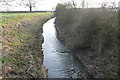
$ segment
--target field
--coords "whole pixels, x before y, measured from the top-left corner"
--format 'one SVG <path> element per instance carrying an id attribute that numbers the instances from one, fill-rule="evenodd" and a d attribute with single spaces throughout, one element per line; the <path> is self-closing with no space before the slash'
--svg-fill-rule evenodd
<path id="1" fill-rule="evenodd" d="M 4 23 L 9 20 L 15 20 L 19 18 L 25 17 L 29 17 L 37 15 L 50 14 L 50 12 L 45 12 L 47 13 L 0 13 L 0 25 Z"/>

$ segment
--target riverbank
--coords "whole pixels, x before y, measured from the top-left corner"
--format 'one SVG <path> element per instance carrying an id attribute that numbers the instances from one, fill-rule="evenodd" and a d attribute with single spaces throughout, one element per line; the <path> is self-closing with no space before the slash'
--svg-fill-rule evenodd
<path id="1" fill-rule="evenodd" d="M 55 25 L 57 32 L 57 37 L 66 47 L 72 51 L 77 58 L 81 61 L 85 68 L 91 76 L 91 77 L 96 78 L 118 78 L 118 67 L 119 69 L 118 62 L 118 34 L 119 36 L 118 29 L 118 18 L 117 14 L 118 12 L 111 9 L 111 10 L 107 8 L 91 8 L 81 9 L 83 8 L 77 9 L 72 8 L 72 3 L 71 6 L 66 4 L 58 4 L 56 8 L 55 15 L 56 16 Z"/>
<path id="2" fill-rule="evenodd" d="M 3 72 L 2 74 L 3 78 L 46 78 L 47 76 L 47 72 L 43 65 L 43 61 L 42 46 L 43 41 L 42 32 L 42 27 L 45 22 L 49 19 L 51 18 L 52 13 L 41 13 L 35 14 L 37 13 L 30 13 L 32 14 L 28 15 L 14 17 L 4 21 L 5 22 L 1 25 L 3 29 L 3 37 L 2 35 L 3 40 L 2 44 L 3 44 L 2 54 L 3 54 L 1 59 L 0 59 L 3 63 L 2 69 L 3 67 Z"/>

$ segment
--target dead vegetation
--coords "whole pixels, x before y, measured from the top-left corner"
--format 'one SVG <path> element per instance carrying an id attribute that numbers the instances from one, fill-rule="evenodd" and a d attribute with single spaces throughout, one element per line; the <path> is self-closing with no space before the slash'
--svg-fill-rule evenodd
<path id="1" fill-rule="evenodd" d="M 2 49 L 3 56 L 2 60 L 3 64 L 3 78 L 43 78 L 47 77 L 47 73 L 44 67 L 42 62 L 43 58 L 41 47 L 42 41 L 43 40 L 42 33 L 42 26 L 45 21 L 51 17 L 51 14 L 47 13 L 49 14 L 45 13 L 47 14 L 43 14 L 30 17 L 26 17 L 19 19 L 7 21 L 6 23 L 2 25 L 3 29 L 3 51 Z M 44 73 L 46 74 L 43 74 Z"/>
<path id="2" fill-rule="evenodd" d="M 118 11 L 112 10 L 104 7 L 104 8 L 82 8 L 74 8 L 65 4 L 58 4 L 56 8 L 55 16 L 56 16 L 55 26 L 57 30 L 57 34 L 58 39 L 60 39 L 63 44 L 64 44 L 70 49 L 74 52 L 74 51 L 78 51 L 77 55 L 81 60 L 81 61 L 85 66 L 88 70 L 89 73 L 93 75 L 93 77 L 100 78 L 114 78 L 118 77 L 118 34 Z M 85 55 L 83 52 L 79 52 L 79 50 L 89 50 L 87 49 L 91 50 L 86 53 Z M 88 67 L 91 66 L 92 68 Z"/>

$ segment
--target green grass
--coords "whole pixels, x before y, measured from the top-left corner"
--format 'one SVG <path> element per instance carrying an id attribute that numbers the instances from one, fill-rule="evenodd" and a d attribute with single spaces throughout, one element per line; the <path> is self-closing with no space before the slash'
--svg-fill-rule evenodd
<path id="1" fill-rule="evenodd" d="M 23 18 L 23 17 L 28 18 L 35 16 L 48 14 L 52 14 L 49 12 L 45 12 L 47 13 L 4 13 L 0 14 L 0 19 L 1 17 L 0 21 L 0 25 L 2 25 L 8 21 L 13 20 L 15 20 Z"/>
<path id="2" fill-rule="evenodd" d="M 0 61 L 5 62 L 3 61 L 8 61 L 8 58 L 2 57 L 0 57 Z"/>
<path id="3" fill-rule="evenodd" d="M 34 69 L 40 70 L 40 68 L 36 65 L 38 64 L 42 64 L 43 55 L 42 54 L 41 45 L 40 47 L 41 42 L 42 26 L 46 20 L 51 18 L 52 13 L 20 13 L 19 15 L 15 13 L 13 13 L 11 18 L 1 21 L 3 22 L 2 24 L 4 27 L 3 38 L 4 36 L 9 36 L 9 38 L 7 37 L 6 38 L 3 42 L 4 43 L 3 48 L 5 45 L 8 46 L 10 48 L 9 53 L 8 53 L 2 58 L 0 58 L 1 61 L 4 61 L 3 65 L 4 64 L 5 64 L 10 67 L 11 67 L 15 70 L 16 74 L 18 72 L 22 72 L 24 73 L 29 67 L 29 61 L 30 61 L 34 62 L 34 67 L 32 70 L 36 70 Z M 1 16 L 7 17 L 11 16 L 11 15 L 7 13 L 8 14 L 4 14 Z M 33 59 L 31 57 L 32 55 Z M 37 64 L 35 64 L 36 63 L 37 61 Z M 19 27 L 18 25 L 19 23 Z M 39 42 L 40 44 L 38 44 Z M 28 73 L 30 73 L 29 71 Z"/>
<path id="4" fill-rule="evenodd" d="M 21 16 L 30 16 L 37 15 L 41 15 L 51 13 L 49 12 L 45 13 L 3 13 L 0 15 L 4 18 L 5 17 L 13 17 L 18 16 L 16 17 Z"/>

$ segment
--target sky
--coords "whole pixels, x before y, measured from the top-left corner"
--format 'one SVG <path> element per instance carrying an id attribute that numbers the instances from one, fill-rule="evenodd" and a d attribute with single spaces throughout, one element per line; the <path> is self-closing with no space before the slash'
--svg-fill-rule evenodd
<path id="1" fill-rule="evenodd" d="M 35 0 L 37 1 L 36 6 L 36 7 L 32 9 L 35 11 L 44 10 L 42 11 L 47 10 L 51 10 L 55 9 L 56 5 L 59 3 L 67 2 L 68 1 L 73 1 L 71 0 Z M 20 0 L 17 0 L 17 2 L 16 4 L 16 1 L 13 1 L 8 4 L 11 4 L 13 6 L 7 6 L 2 4 L 1 1 L 3 0 L 0 0 L 0 11 L 4 11 L 8 10 L 15 11 L 29 11 L 29 8 L 25 6 L 21 5 L 23 6 L 21 6 L 17 4 L 18 3 L 20 3 Z M 100 3 L 105 2 L 105 1 L 111 3 L 111 2 L 115 2 L 116 4 L 117 5 L 120 0 L 85 0 L 86 4 L 88 3 L 88 7 L 100 7 Z M 82 6 L 81 5 L 82 0 L 72 0 L 76 2 L 78 6 Z M 24 0 L 25 2 L 28 0 Z"/>

